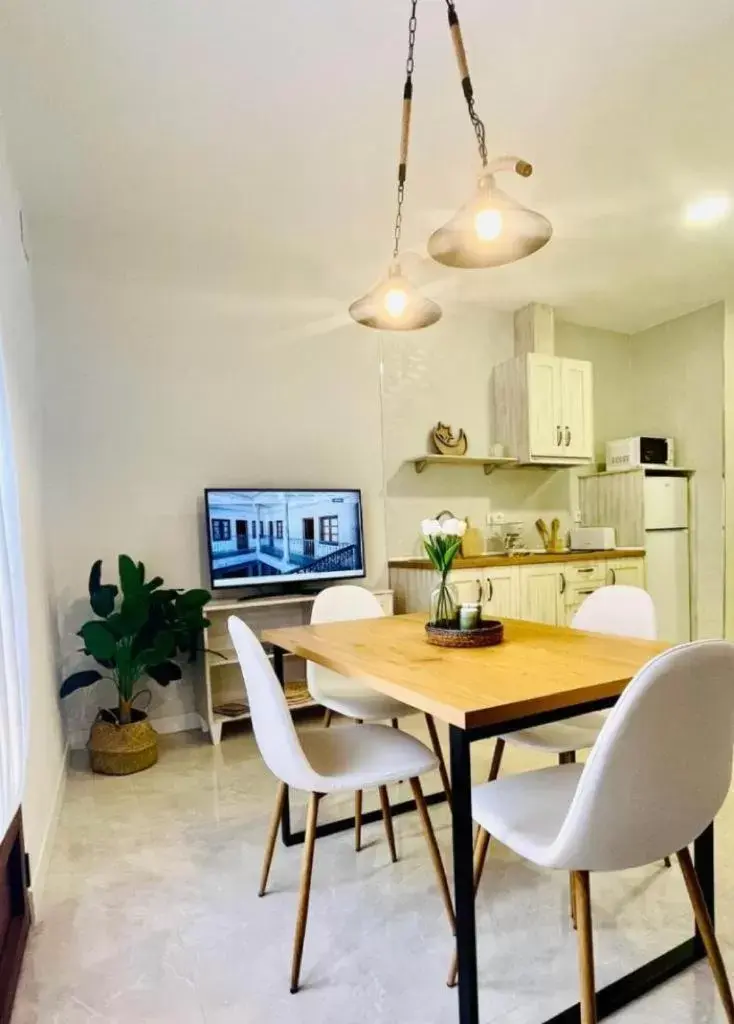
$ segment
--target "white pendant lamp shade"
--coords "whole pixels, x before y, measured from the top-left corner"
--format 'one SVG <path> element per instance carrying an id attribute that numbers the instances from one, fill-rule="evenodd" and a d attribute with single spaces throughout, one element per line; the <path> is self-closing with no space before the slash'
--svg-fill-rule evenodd
<path id="1" fill-rule="evenodd" d="M 367 327 L 385 330 L 414 330 L 429 326 L 441 319 L 442 311 L 437 304 L 423 295 L 403 276 L 398 262 L 392 264 L 387 277 L 378 282 L 366 295 L 352 303 L 349 310 L 350 314 L 355 321 Z"/>
<path id="2" fill-rule="evenodd" d="M 477 194 L 445 224 L 431 235 L 428 244 L 428 252 L 434 260 L 447 266 L 464 269 L 496 267 L 516 261 L 532 254 L 544 246 L 551 238 L 552 226 L 546 217 L 523 206 L 496 186 L 493 172 L 487 168 L 480 176 Z M 532 172 L 531 165 L 516 160 L 514 169 L 523 177 Z M 504 160 L 491 164 L 492 169 L 511 169 L 499 166 Z"/>

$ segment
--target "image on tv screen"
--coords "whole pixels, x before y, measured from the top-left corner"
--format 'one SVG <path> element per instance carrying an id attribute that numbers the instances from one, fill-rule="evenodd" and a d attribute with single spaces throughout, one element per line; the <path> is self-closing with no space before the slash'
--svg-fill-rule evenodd
<path id="1" fill-rule="evenodd" d="M 207 490 L 206 494 L 207 524 L 212 588 L 235 587 L 280 582 L 297 582 L 332 577 L 364 576 L 364 562 L 360 492 L 352 491 Z"/>

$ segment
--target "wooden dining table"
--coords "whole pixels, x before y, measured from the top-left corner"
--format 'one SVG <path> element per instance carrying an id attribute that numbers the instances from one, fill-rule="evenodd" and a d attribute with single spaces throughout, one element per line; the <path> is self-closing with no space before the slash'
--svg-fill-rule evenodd
<path id="1" fill-rule="evenodd" d="M 261 638 L 273 645 L 275 670 L 283 682 L 283 652 L 290 652 L 366 684 L 446 723 L 449 727 L 456 934 L 459 970 L 458 1000 L 460 1024 L 478 1024 L 479 1016 L 472 858 L 473 828 L 471 809 L 471 744 L 476 741 L 611 707 L 637 672 L 654 656 L 671 646 L 665 643 L 609 636 L 518 620 L 504 620 L 504 643 L 490 648 L 442 648 L 427 643 L 424 615 L 410 614 L 382 618 L 265 630 Z M 597 992 L 598 1016 L 600 1021 L 705 957 L 702 939 L 697 930 L 690 938 Z M 714 917 L 714 832 L 712 823 L 695 843 L 695 864 L 709 911 Z M 548 1019 L 544 1024 L 580 1024 L 580 1009 L 577 1003 Z M 283 839 L 289 844 L 303 838 L 291 832 L 288 811 L 283 818 Z M 325 825 L 325 834 L 353 826 L 353 818 Z M 411 801 L 392 809 L 397 814 L 414 808 Z M 444 794 L 432 794 L 434 803 Z"/>

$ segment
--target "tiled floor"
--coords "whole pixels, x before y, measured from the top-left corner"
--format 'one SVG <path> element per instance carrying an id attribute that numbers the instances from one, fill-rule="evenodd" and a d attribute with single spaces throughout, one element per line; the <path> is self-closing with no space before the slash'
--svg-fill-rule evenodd
<path id="1" fill-rule="evenodd" d="M 455 1024 L 457 996 L 444 985 L 451 949 L 449 932 L 415 814 L 396 819 L 400 863 L 391 865 L 380 823 L 366 829 L 364 852 L 355 856 L 351 835 L 343 834 L 317 842 L 312 908 L 304 958 L 302 991 L 295 997 L 288 993 L 288 973 L 301 851 L 277 848 L 269 895 L 261 901 L 255 896 L 265 830 L 275 790 L 248 731 L 228 735 L 217 749 L 193 733 L 163 740 L 159 766 L 126 780 L 89 775 L 81 759 L 73 768 L 47 886 L 44 919 L 32 936 L 12 1024 L 270 1024 L 280 1021 L 302 1024 Z M 576 946 L 569 921 L 566 877 L 533 868 L 504 851 L 493 852 L 478 901 L 481 1021 L 505 1024 L 538 1024 L 577 998 Z M 602 984 L 686 937 L 690 928 L 688 907 L 679 871 L 656 867 L 593 879 L 598 977 Z M 704 1024 L 726 1020 L 705 963 L 615 1017 L 625 1024 Z M 734 801 L 730 800 L 721 816 L 718 832 L 718 922 L 726 959 L 734 968 Z M 444 806 L 432 811 L 445 859 L 450 861 L 448 814 Z M 543 763 L 512 751 L 505 770 L 519 770 Z M 492 745 L 474 747 L 477 776 L 486 772 Z M 324 815 L 341 811 L 333 799 L 324 803 Z"/>

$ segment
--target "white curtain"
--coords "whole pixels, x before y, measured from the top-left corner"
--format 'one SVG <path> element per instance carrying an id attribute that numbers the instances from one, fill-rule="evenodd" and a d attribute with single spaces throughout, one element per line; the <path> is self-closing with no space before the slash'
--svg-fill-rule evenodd
<path id="1" fill-rule="evenodd" d="M 18 256 L 17 201 L 10 183 L 0 137 L 0 841 L 4 835 L 20 804 L 23 789 L 28 740 L 28 717 L 29 651 L 18 489 L 6 372 L 3 332 L 3 303 L 12 303 Z"/>

